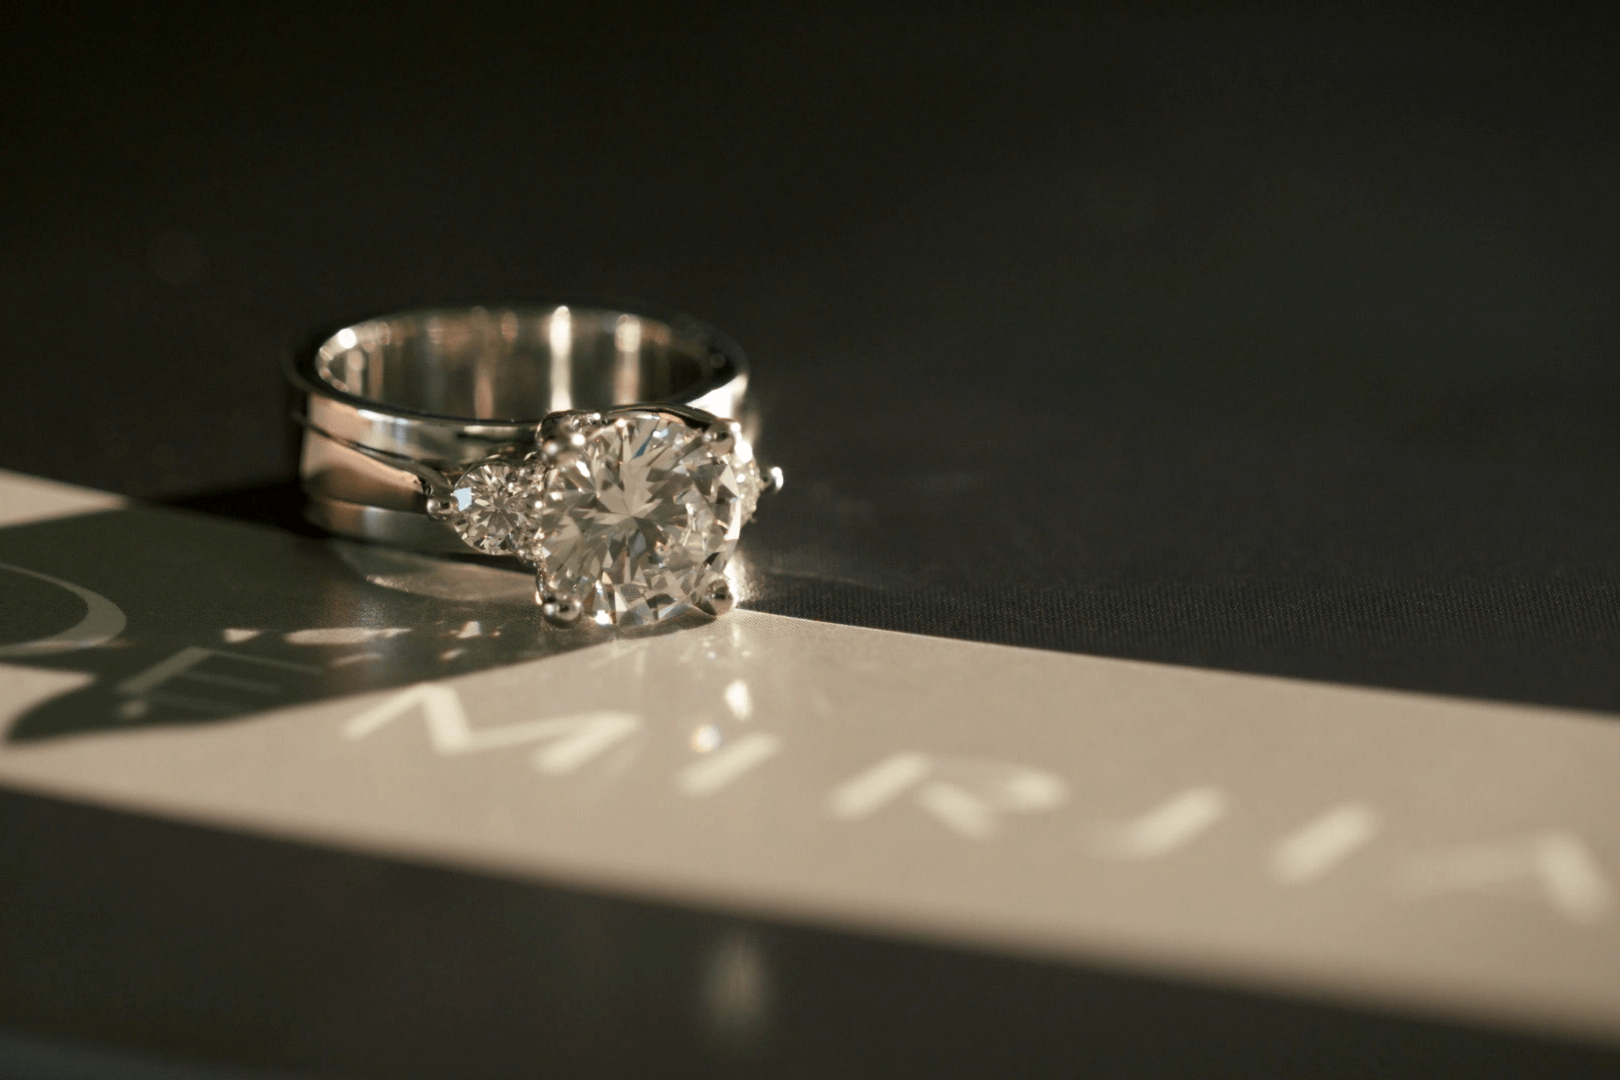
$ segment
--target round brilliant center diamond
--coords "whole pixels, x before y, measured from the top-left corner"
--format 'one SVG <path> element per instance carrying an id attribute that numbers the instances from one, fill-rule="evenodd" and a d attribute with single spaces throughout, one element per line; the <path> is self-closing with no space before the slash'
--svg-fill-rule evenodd
<path id="1" fill-rule="evenodd" d="M 539 514 L 539 540 L 535 555 L 541 572 L 557 589 L 575 597 L 597 622 L 627 624 L 652 623 L 693 608 L 720 579 L 743 525 L 752 514 L 763 481 L 746 444 L 720 449 L 701 430 L 671 415 L 649 410 L 618 414 L 612 421 L 585 434 L 584 446 L 547 471 Z"/>

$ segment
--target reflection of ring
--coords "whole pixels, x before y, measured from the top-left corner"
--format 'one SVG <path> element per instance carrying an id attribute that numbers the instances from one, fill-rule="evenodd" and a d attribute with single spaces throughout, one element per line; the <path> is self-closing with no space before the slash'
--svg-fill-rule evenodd
<path id="1" fill-rule="evenodd" d="M 569 626 L 585 615 L 600 623 L 647 624 L 694 608 L 720 615 L 734 603 L 725 566 L 761 494 L 781 486 L 781 471 L 758 466 L 741 416 L 747 363 L 737 346 L 703 323 L 599 307 L 553 305 L 422 310 L 374 319 L 341 330 L 290 369 L 294 384 L 306 395 L 301 472 L 311 521 L 341 535 L 421 549 L 514 556 L 537 569 L 537 597 L 549 622 Z"/>

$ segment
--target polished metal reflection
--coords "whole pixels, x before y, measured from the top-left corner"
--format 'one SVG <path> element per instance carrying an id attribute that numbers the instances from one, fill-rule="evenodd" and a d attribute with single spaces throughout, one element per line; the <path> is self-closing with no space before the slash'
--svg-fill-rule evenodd
<path id="1" fill-rule="evenodd" d="M 740 349 L 713 329 L 690 319 L 663 320 L 616 309 L 550 305 L 541 307 L 428 309 L 363 322 L 334 333 L 295 373 L 308 389 L 351 397 L 372 408 L 404 411 L 416 416 L 532 426 L 548 413 L 574 408 L 600 409 L 624 404 L 658 402 L 693 405 L 721 415 L 733 415 L 747 375 Z M 725 404 L 711 395 L 728 390 Z"/>
<path id="2" fill-rule="evenodd" d="M 572 315 L 568 306 L 558 306 L 553 312 L 548 322 L 548 337 L 550 349 L 550 412 L 573 410 L 573 379 L 572 362 L 573 340 Z"/>
<path id="3" fill-rule="evenodd" d="M 593 305 L 543 304 L 518 306 L 422 309 L 362 322 L 338 331 L 311 354 L 295 359 L 289 376 L 305 396 L 300 470 L 311 521 L 338 535 L 420 550 L 465 553 L 465 546 L 444 524 L 426 518 L 423 487 L 482 459 L 526 444 L 542 417 L 563 409 L 604 410 L 635 403 L 680 406 L 740 421 L 747 438 L 755 426 L 745 401 L 748 365 L 739 347 L 722 333 L 696 320 Z"/>

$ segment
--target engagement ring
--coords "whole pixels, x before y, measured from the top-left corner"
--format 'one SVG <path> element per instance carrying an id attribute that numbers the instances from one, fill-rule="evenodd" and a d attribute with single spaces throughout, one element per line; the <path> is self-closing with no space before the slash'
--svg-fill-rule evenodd
<path id="1" fill-rule="evenodd" d="M 695 609 L 719 616 L 736 600 L 726 569 L 740 534 L 763 494 L 781 488 L 781 470 L 762 468 L 754 458 L 745 403 L 747 360 L 731 340 L 699 322 L 601 307 L 555 305 L 421 310 L 374 319 L 341 330 L 291 366 L 291 379 L 304 395 L 301 471 L 310 521 L 341 536 L 426 550 L 512 557 L 535 568 L 541 613 L 552 624 L 645 625 Z"/>

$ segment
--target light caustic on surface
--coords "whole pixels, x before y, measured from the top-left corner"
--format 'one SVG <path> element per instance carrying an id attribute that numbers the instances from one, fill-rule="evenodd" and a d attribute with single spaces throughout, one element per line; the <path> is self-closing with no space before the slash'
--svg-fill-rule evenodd
<path id="1" fill-rule="evenodd" d="M 908 805 L 966 841 L 992 842 L 1021 818 L 1061 810 L 1072 800 L 1068 782 L 1047 769 L 984 758 L 905 751 L 889 754 L 830 787 L 822 811 L 833 821 L 858 825 Z M 1538 898 L 1567 922 L 1586 925 L 1608 923 L 1614 907 L 1614 890 L 1587 842 L 1569 830 L 1551 829 L 1418 852 L 1399 861 L 1389 893 L 1397 899 L 1415 901 L 1447 894 L 1499 894 Z M 448 756 L 529 746 L 535 770 L 554 777 L 566 777 L 625 741 L 645 735 L 647 724 L 635 714 L 605 711 L 473 727 L 453 687 L 423 683 L 399 692 L 348 720 L 342 728 L 345 739 L 362 740 L 389 724 L 420 714 L 435 753 Z M 1222 787 L 1203 783 L 1172 794 L 1131 818 L 1094 820 L 1077 833 L 1075 853 L 1113 861 L 1145 862 L 1174 856 L 1217 828 L 1227 816 L 1235 798 Z M 1268 877 L 1280 885 L 1295 887 L 1314 884 L 1375 843 L 1383 825 L 1380 813 L 1368 804 L 1353 801 L 1332 805 L 1272 841 L 1262 862 Z M 694 746 L 697 758 L 676 769 L 672 786 L 683 796 L 700 799 L 716 797 L 785 751 L 784 740 L 769 731 L 749 731 L 719 747 Z M 726 697 L 739 716 L 745 693 L 733 682 Z"/>

